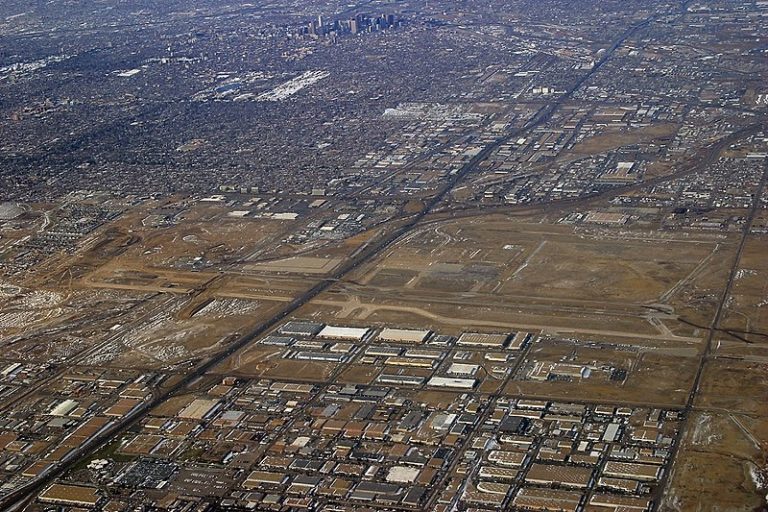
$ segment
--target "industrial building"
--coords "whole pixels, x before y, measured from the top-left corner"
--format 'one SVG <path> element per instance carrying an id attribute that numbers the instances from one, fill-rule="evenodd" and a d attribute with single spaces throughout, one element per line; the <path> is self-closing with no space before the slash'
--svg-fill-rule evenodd
<path id="1" fill-rule="evenodd" d="M 510 337 L 510 334 L 493 334 L 473 332 L 464 332 L 459 338 L 457 342 L 460 345 L 484 347 L 490 347 L 501 348 L 505 347 Z"/>
<path id="2" fill-rule="evenodd" d="M 392 328 L 383 328 L 377 338 L 378 340 L 399 343 L 422 343 L 426 341 L 433 332 L 430 330 L 404 329 Z"/>

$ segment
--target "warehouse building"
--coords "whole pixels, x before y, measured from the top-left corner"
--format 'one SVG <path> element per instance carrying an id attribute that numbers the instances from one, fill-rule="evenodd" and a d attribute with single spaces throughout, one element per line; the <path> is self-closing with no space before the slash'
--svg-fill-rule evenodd
<path id="1" fill-rule="evenodd" d="M 533 338 L 533 334 L 525 332 L 518 332 L 513 335 L 508 347 L 508 349 L 513 350 L 518 350 L 522 349 L 525 345 L 527 343 Z"/>
<path id="2" fill-rule="evenodd" d="M 337 326 L 333 326 L 327 325 L 318 333 L 318 337 L 329 339 L 341 339 L 346 340 L 361 341 L 372 331 L 368 328 L 343 327 Z"/>
<path id="3" fill-rule="evenodd" d="M 324 324 L 316 322 L 302 321 L 289 321 L 278 330 L 282 334 L 291 336 L 312 337 L 318 334 L 323 329 Z"/>
<path id="4" fill-rule="evenodd" d="M 662 468 L 656 465 L 616 461 L 608 461 L 605 466 L 603 474 L 610 477 L 624 478 L 643 481 L 653 481 L 658 480 L 661 475 Z"/>
<path id="5" fill-rule="evenodd" d="M 401 385 L 406 385 L 419 386 L 425 381 L 424 377 L 408 375 L 388 374 L 382 373 L 377 377 L 377 382 L 384 384 Z"/>
<path id="6" fill-rule="evenodd" d="M 43 503 L 73 507 L 96 508 L 101 499 L 98 493 L 98 489 L 90 487 L 75 485 L 53 484 L 44 491 L 39 497 L 39 501 Z"/>
<path id="7" fill-rule="evenodd" d="M 389 357 L 398 356 L 402 353 L 403 349 L 396 347 L 372 346 L 365 349 L 365 355 L 372 356 Z"/>
<path id="8" fill-rule="evenodd" d="M 606 510 L 612 510 L 616 512 L 642 512 L 650 509 L 651 505 L 650 500 L 644 497 L 634 496 L 626 496 L 603 493 L 595 493 L 589 501 L 590 506 L 602 507 Z"/>
<path id="9" fill-rule="evenodd" d="M 276 486 L 284 484 L 288 481 L 288 476 L 284 473 L 280 472 L 260 471 L 252 471 L 246 480 L 243 484 L 243 487 L 247 489 L 253 489 L 265 486 Z"/>
<path id="10" fill-rule="evenodd" d="M 341 363 L 347 360 L 347 354 L 315 351 L 301 351 L 293 354 L 293 359 L 300 360 L 326 362 Z"/>
<path id="11" fill-rule="evenodd" d="M 492 450 L 488 456 L 488 461 L 500 466 L 509 467 L 520 467 L 525 460 L 527 452 L 502 450 Z"/>
<path id="12" fill-rule="evenodd" d="M 384 364 L 391 366 L 402 366 L 422 368 L 433 368 L 435 364 L 435 360 L 426 359 L 422 358 L 393 356 L 387 358 Z"/>
<path id="13" fill-rule="evenodd" d="M 480 366 L 475 364 L 457 363 L 452 363 L 448 369 L 447 373 L 452 376 L 457 377 L 474 378 L 479 370 Z"/>
<path id="14" fill-rule="evenodd" d="M 490 466 L 482 466 L 478 473 L 478 477 L 482 479 L 509 481 L 514 481 L 518 473 L 518 469 L 513 469 Z"/>
<path id="15" fill-rule="evenodd" d="M 54 416 L 66 416 L 78 407 L 78 402 L 70 399 L 68 399 L 61 402 L 54 407 L 49 413 L 49 415 Z"/>
<path id="16" fill-rule="evenodd" d="M 477 382 L 477 380 L 473 378 L 456 378 L 436 376 L 427 381 L 429 386 L 468 390 L 473 389 Z"/>
<path id="17" fill-rule="evenodd" d="M 432 331 L 428 330 L 403 329 L 393 328 L 384 328 L 378 335 L 378 340 L 400 343 L 422 343 L 426 341 L 432 333 Z"/>
<path id="18" fill-rule="evenodd" d="M 178 413 L 178 417 L 186 419 L 193 419 L 197 420 L 202 419 L 209 415 L 219 407 L 219 400 L 205 399 L 196 399 Z"/>
<path id="19" fill-rule="evenodd" d="M 582 496 L 580 492 L 567 491 L 562 490 L 525 487 L 520 490 L 512 503 L 514 506 L 526 509 L 541 511 L 576 512 L 579 508 L 579 506 Z"/>
<path id="20" fill-rule="evenodd" d="M 458 345 L 476 346 L 500 348 L 505 347 L 509 339 L 509 334 L 492 334 L 472 332 L 465 332 L 458 338 Z"/>
<path id="21" fill-rule="evenodd" d="M 531 466 L 525 479 L 529 483 L 544 485 L 550 485 L 557 484 L 562 487 L 581 488 L 587 488 L 592 474 L 592 469 L 583 467 L 549 464 L 536 463 Z"/>

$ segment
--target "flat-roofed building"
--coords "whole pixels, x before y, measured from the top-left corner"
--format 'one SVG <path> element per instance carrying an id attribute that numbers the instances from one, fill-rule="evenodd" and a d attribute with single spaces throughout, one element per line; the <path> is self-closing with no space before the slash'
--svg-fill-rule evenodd
<path id="1" fill-rule="evenodd" d="M 478 473 L 478 477 L 482 479 L 508 481 L 514 481 L 518 473 L 517 469 L 504 468 L 493 466 L 482 466 Z"/>
<path id="2" fill-rule="evenodd" d="M 624 479 L 605 477 L 600 477 L 598 484 L 601 487 L 617 490 L 621 492 L 631 494 L 637 491 L 639 484 L 637 480 Z"/>
<path id="3" fill-rule="evenodd" d="M 438 350 L 430 349 L 411 348 L 406 350 L 405 355 L 409 357 L 423 358 L 428 359 L 438 359 L 443 358 L 444 352 Z"/>
<path id="4" fill-rule="evenodd" d="M 462 495 L 462 500 L 469 503 L 475 503 L 493 507 L 500 509 L 511 488 L 509 484 L 494 482 L 480 481 L 475 488 L 469 485 Z"/>
<path id="5" fill-rule="evenodd" d="M 425 368 L 433 368 L 435 364 L 434 360 L 428 359 L 419 358 L 411 357 L 405 357 L 396 356 L 392 357 L 389 357 L 386 359 L 384 364 L 392 366 L 403 366 Z"/>
<path id="6" fill-rule="evenodd" d="M 662 468 L 656 465 L 617 461 L 608 461 L 603 471 L 603 475 L 611 477 L 622 478 L 644 481 L 657 481 L 661 474 Z"/>
<path id="7" fill-rule="evenodd" d="M 285 382 L 275 382 L 270 385 L 270 389 L 273 391 L 282 392 L 295 393 L 306 394 L 310 393 L 314 390 L 314 386 L 310 384 L 305 384 Z"/>
<path id="8" fill-rule="evenodd" d="M 381 356 L 385 357 L 398 356 L 401 354 L 404 349 L 397 347 L 375 346 L 371 346 L 366 349 L 365 352 L 366 355 L 375 356 Z"/>
<path id="9" fill-rule="evenodd" d="M 457 342 L 459 345 L 493 347 L 497 348 L 505 346 L 509 338 L 509 334 L 490 333 L 464 332 L 459 338 Z"/>
<path id="10" fill-rule="evenodd" d="M 335 343 L 330 346 L 328 350 L 335 353 L 349 353 L 353 351 L 356 347 L 356 345 L 351 343 L 339 342 L 341 343 Z"/>
<path id="11" fill-rule="evenodd" d="M 301 351 L 294 354 L 293 359 L 300 360 L 317 361 L 339 363 L 346 361 L 348 356 L 345 354 L 327 352 L 311 351 Z"/>
<path id="12" fill-rule="evenodd" d="M 76 485 L 53 484 L 44 491 L 38 498 L 40 502 L 52 504 L 77 507 L 94 508 L 99 504 L 101 497 L 98 493 L 98 489 L 91 487 Z"/>
<path id="13" fill-rule="evenodd" d="M 608 442 L 614 442 L 618 439 L 621 426 L 621 424 L 617 423 L 611 423 L 606 426 L 605 431 L 602 436 L 602 440 Z"/>
<path id="14" fill-rule="evenodd" d="M 421 385 L 425 381 L 424 377 L 409 375 L 405 375 L 389 374 L 381 373 L 377 378 L 377 382 L 384 384 L 405 385 L 411 385 L 416 386 Z"/>
<path id="15" fill-rule="evenodd" d="M 494 450 L 489 453 L 488 457 L 488 461 L 500 466 L 509 467 L 519 467 L 525 459 L 527 452 L 502 450 Z"/>
<path id="16" fill-rule="evenodd" d="M 493 362 L 504 363 L 508 363 L 510 359 L 510 355 L 505 353 L 499 352 L 490 352 L 484 354 L 484 358 L 489 361 Z"/>
<path id="17" fill-rule="evenodd" d="M 458 363 L 452 363 L 450 367 L 448 368 L 447 373 L 452 376 L 465 377 L 474 377 L 477 373 L 479 369 L 479 365 L 474 364 Z"/>
<path id="18" fill-rule="evenodd" d="M 282 472 L 264 471 L 257 471 L 259 470 L 251 472 L 243 484 L 243 487 L 247 489 L 253 489 L 265 485 L 272 486 L 281 485 L 287 482 L 288 478 L 286 474 Z"/>
<path id="19" fill-rule="evenodd" d="M 386 477 L 386 481 L 392 483 L 413 483 L 420 472 L 420 468 L 405 466 L 393 466 L 389 471 Z"/>
<path id="20" fill-rule="evenodd" d="M 597 507 L 603 507 L 600 509 L 612 510 L 616 512 L 642 512 L 650 509 L 651 503 L 648 498 L 637 496 L 628 496 L 605 493 L 596 493 L 590 498 L 589 505 Z"/>
<path id="21" fill-rule="evenodd" d="M 581 492 L 577 492 L 561 490 L 540 488 L 524 487 L 518 493 L 513 500 L 512 504 L 517 507 L 534 510 L 543 511 L 574 512 L 578 510 L 580 501 L 582 496 Z"/>
<path id="22" fill-rule="evenodd" d="M 393 328 L 384 328 L 379 334 L 377 338 L 380 340 L 401 343 L 424 343 L 432 333 L 432 331 L 428 330 L 405 329 Z"/>
<path id="23" fill-rule="evenodd" d="M 507 444 L 512 445 L 516 447 L 521 447 L 527 449 L 532 443 L 532 438 L 527 436 L 520 435 L 514 434 L 504 434 L 499 437 L 499 441 L 503 444 Z"/>
<path id="24" fill-rule="evenodd" d="M 306 340 L 300 340 L 295 342 L 292 348 L 295 349 L 323 350 L 327 347 L 328 343 L 324 341 Z"/>
<path id="25" fill-rule="evenodd" d="M 324 324 L 316 322 L 302 321 L 289 321 L 280 327 L 278 331 L 282 334 L 292 336 L 313 337 L 323 329 Z"/>
<path id="26" fill-rule="evenodd" d="M 629 216 L 621 213 L 599 212 L 591 212 L 585 217 L 584 222 L 591 223 L 609 225 L 621 225 L 626 224 L 629 219 Z M 630 180 L 634 180 L 633 176 Z"/>
<path id="27" fill-rule="evenodd" d="M 318 337 L 323 338 L 350 340 L 362 341 L 371 330 L 368 328 L 344 327 L 327 325 L 318 333 Z"/>
<path id="28" fill-rule="evenodd" d="M 269 335 L 258 342 L 261 344 L 273 345 L 282 346 L 289 346 L 297 340 L 291 336 L 285 336 Z"/>
<path id="29" fill-rule="evenodd" d="M 427 493 L 427 490 L 423 487 L 418 486 L 416 487 L 412 487 L 407 491 L 405 496 L 402 501 L 403 505 L 414 507 L 418 506 L 422 502 L 424 497 Z"/>
<path id="30" fill-rule="evenodd" d="M 198 420 L 204 418 L 212 412 L 219 405 L 219 400 L 207 399 L 195 399 L 195 400 L 179 412 L 178 417 L 186 419 L 194 419 Z"/>
<path id="31" fill-rule="evenodd" d="M 21 475 L 26 478 L 33 478 L 37 477 L 44 472 L 51 468 L 53 465 L 52 463 L 43 461 L 37 461 L 22 471 Z"/>
<path id="32" fill-rule="evenodd" d="M 507 348 L 511 350 L 519 350 L 534 336 L 530 333 L 524 332 L 518 332 L 513 335 Z"/>
<path id="33" fill-rule="evenodd" d="M 548 403 L 547 401 L 538 400 L 530 399 L 521 399 L 516 404 L 518 408 L 526 409 L 543 410 L 547 407 Z"/>
<path id="34" fill-rule="evenodd" d="M 78 402 L 74 400 L 67 399 L 54 406 L 48 414 L 52 416 L 66 416 L 75 409 L 77 408 Z"/>
<path id="35" fill-rule="evenodd" d="M 514 409 L 514 415 L 519 417 L 533 419 L 540 419 L 543 415 L 542 411 L 538 410 Z"/>
<path id="36" fill-rule="evenodd" d="M 591 477 L 592 470 L 586 467 L 535 463 L 530 468 L 525 480 L 529 483 L 548 485 L 557 484 L 564 487 L 583 488 L 587 487 Z"/>
<path id="37" fill-rule="evenodd" d="M 499 509 L 501 508 L 505 499 L 505 496 L 498 494 L 482 492 L 471 488 L 465 490 L 462 496 L 462 501 L 468 504 L 478 504 Z M 439 503 L 443 508 L 440 510 L 447 510 L 447 504 L 443 503 Z M 442 500 L 447 501 L 450 496 L 443 496 Z"/>
<path id="38" fill-rule="evenodd" d="M 142 403 L 142 400 L 130 398 L 122 398 L 104 412 L 105 416 L 122 417 L 126 415 L 130 412 L 140 404 Z"/>
<path id="39" fill-rule="evenodd" d="M 468 390 L 473 388 L 477 382 L 475 378 L 456 378 L 436 376 L 427 381 L 429 386 Z"/>

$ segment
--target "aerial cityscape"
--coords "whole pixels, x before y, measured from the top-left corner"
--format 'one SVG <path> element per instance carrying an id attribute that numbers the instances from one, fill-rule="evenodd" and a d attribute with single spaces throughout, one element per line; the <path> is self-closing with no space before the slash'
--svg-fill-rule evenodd
<path id="1" fill-rule="evenodd" d="M 248 2 L 229 0 L 3 0 L 0 4 L 0 511 L 50 511 L 597 512 L 768 511 L 768 0 L 283 0 Z"/>

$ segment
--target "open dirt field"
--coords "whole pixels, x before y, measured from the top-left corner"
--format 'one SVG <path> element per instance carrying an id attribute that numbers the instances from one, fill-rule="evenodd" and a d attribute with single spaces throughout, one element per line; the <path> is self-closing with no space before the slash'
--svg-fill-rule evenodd
<path id="1" fill-rule="evenodd" d="M 254 344 L 238 352 L 223 362 L 214 369 L 212 372 L 249 378 L 266 378 L 280 380 L 316 382 L 326 382 L 337 365 L 330 363 L 310 362 L 284 359 L 280 356 L 285 352 L 284 348 Z"/>
<path id="2" fill-rule="evenodd" d="M 768 422 L 751 418 L 737 413 L 695 412 L 691 418 L 690 427 L 683 441 L 682 449 L 672 468 L 671 489 L 665 497 L 659 509 L 665 512 L 712 511 L 722 512 L 739 511 L 748 512 L 759 510 L 764 501 L 764 490 L 758 490 L 758 484 L 765 476 L 760 469 L 764 464 L 765 453 L 754 441 L 768 437 Z"/>
<path id="3" fill-rule="evenodd" d="M 714 309 L 718 290 L 726 280 L 729 260 L 735 248 L 731 239 L 716 241 L 708 237 L 682 236 L 626 230 L 582 230 L 571 226 L 524 222 L 499 216 L 429 223 L 389 250 L 375 261 L 363 267 L 318 300 L 318 304 L 340 308 L 339 316 L 384 322 L 398 316 L 403 321 L 455 325 L 472 318 L 481 323 L 566 332 L 568 327 L 576 332 L 623 331 L 650 336 L 699 337 Z M 663 315 L 655 308 L 666 304 Z M 685 322 L 675 320 L 678 313 Z"/>
<path id="4" fill-rule="evenodd" d="M 765 377 L 768 366 L 768 362 L 761 362 L 741 361 L 723 358 L 719 358 L 710 361 L 706 364 L 702 381 L 700 393 L 697 398 L 696 406 L 702 408 L 721 409 L 757 417 L 768 419 L 768 403 L 765 399 L 768 394 L 768 381 Z"/>
<path id="5" fill-rule="evenodd" d="M 768 394 L 768 382 L 765 378 L 768 364 L 719 358 L 710 360 L 706 365 L 690 426 L 674 469 L 670 492 L 661 510 L 667 511 L 710 510 L 715 511 L 762 510 L 759 506 L 764 504 L 766 473 L 766 442 L 768 435 L 768 406 L 765 399 Z M 711 503 L 719 503 L 715 508 Z"/>
<path id="6" fill-rule="evenodd" d="M 576 154 L 596 154 L 608 151 L 627 145 L 667 138 L 673 136 L 679 129 L 678 125 L 671 123 L 660 123 L 635 129 L 607 129 L 599 135 L 586 139 L 576 144 L 571 151 Z"/>
<path id="7" fill-rule="evenodd" d="M 768 359 L 768 257 L 768 239 L 754 237 L 748 240 L 742 257 L 724 319 L 722 323 L 723 331 L 718 337 L 727 342 L 731 341 L 720 352 L 732 354 L 744 353 L 761 354 Z"/>

